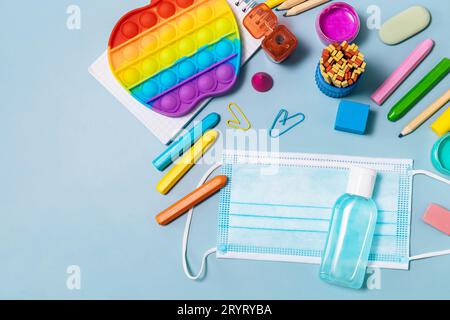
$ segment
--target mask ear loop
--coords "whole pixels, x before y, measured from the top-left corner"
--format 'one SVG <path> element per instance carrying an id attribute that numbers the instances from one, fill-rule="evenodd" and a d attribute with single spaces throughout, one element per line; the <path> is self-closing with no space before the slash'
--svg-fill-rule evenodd
<path id="1" fill-rule="evenodd" d="M 206 262 L 208 256 L 216 252 L 217 248 L 216 247 L 208 249 L 204 254 L 202 258 L 201 266 L 199 271 L 197 275 L 192 274 L 188 265 L 187 256 L 187 248 L 190 229 L 190 225 L 191 225 L 194 208 L 191 208 L 188 212 L 182 242 L 182 258 L 183 268 L 184 272 L 189 279 L 193 280 L 197 280 L 203 276 L 205 270 Z M 200 180 L 198 187 L 204 184 L 205 182 L 214 171 L 222 165 L 222 163 L 217 163 L 211 167 L 204 175 Z"/>
<path id="2" fill-rule="evenodd" d="M 445 250 L 433 252 L 422 254 L 416 255 L 409 258 L 410 261 L 417 260 L 419 260 L 434 257 L 446 255 L 449 255 L 450 253 L 450 248 L 449 250 Z"/>
<path id="3" fill-rule="evenodd" d="M 450 255 L 450 248 L 449 250 L 445 250 L 427 253 L 416 255 L 409 258 L 410 261 L 423 259 L 440 256 L 446 255 Z M 413 177 L 415 175 L 425 175 L 431 178 L 447 184 L 450 185 L 450 180 L 444 178 L 440 176 L 429 171 L 423 170 L 413 170 L 412 173 Z"/>
<path id="4" fill-rule="evenodd" d="M 413 177 L 415 175 L 425 175 L 431 178 L 439 181 L 450 185 L 450 180 L 447 179 L 439 175 L 438 175 L 426 170 L 413 170 L 412 173 Z"/>

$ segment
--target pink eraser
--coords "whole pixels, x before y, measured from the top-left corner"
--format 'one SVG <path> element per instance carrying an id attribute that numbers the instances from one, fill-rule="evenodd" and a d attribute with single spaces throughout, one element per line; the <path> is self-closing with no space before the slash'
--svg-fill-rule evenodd
<path id="1" fill-rule="evenodd" d="M 432 226 L 438 230 L 450 236 L 450 211 L 438 205 L 434 204 L 430 204 L 427 209 L 422 219 L 428 224 Z"/>
<path id="2" fill-rule="evenodd" d="M 385 101 L 400 85 L 415 69 L 425 58 L 431 51 L 434 45 L 434 41 L 430 39 L 426 39 L 426 40 L 419 44 L 402 63 L 385 81 L 372 95 L 371 98 L 373 101 L 379 105 L 382 105 Z"/>
<path id="3" fill-rule="evenodd" d="M 264 72 L 257 72 L 252 78 L 252 84 L 255 90 L 259 92 L 266 92 L 270 90 L 273 86 L 273 78 L 268 74 Z"/>

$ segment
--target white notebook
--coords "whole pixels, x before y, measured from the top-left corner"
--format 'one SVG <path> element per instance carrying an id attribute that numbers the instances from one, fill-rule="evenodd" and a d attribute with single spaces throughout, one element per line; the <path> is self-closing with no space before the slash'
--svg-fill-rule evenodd
<path id="1" fill-rule="evenodd" d="M 91 74 L 127 109 L 141 122 L 164 144 L 169 144 L 176 136 L 181 131 L 188 126 L 193 119 L 211 100 L 211 98 L 206 100 L 197 107 L 192 113 L 180 118 L 171 118 L 157 113 L 146 107 L 132 97 L 127 90 L 122 87 L 111 72 L 106 50 L 88 69 Z M 240 32 L 242 48 L 242 57 L 241 66 L 250 59 L 260 46 L 260 41 L 253 38 L 243 26 L 242 23 L 244 17 L 252 7 L 256 5 L 256 2 L 251 0 L 227 0 L 234 13 L 240 28 Z"/>

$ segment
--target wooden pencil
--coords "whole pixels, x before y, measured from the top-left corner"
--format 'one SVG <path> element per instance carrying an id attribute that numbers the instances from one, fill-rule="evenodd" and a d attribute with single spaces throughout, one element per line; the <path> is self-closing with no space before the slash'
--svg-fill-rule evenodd
<path id="1" fill-rule="evenodd" d="M 286 0 L 280 5 L 275 9 L 278 10 L 287 10 L 296 6 L 308 0 Z"/>
<path id="2" fill-rule="evenodd" d="M 288 10 L 288 11 L 283 15 L 287 17 L 297 15 L 304 12 L 314 8 L 323 4 L 330 1 L 331 0 L 307 0 L 309 1 L 300 4 Z"/>
<path id="3" fill-rule="evenodd" d="M 450 99 L 450 88 L 444 94 L 429 106 L 422 112 L 404 128 L 401 132 L 399 136 L 401 138 L 413 132 L 425 122 L 447 103 Z"/>

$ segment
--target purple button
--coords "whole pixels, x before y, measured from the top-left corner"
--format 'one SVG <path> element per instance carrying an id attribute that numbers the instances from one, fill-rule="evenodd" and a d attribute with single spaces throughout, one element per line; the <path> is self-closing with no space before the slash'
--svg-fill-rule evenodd
<path id="1" fill-rule="evenodd" d="M 209 74 L 203 74 L 198 80 L 198 86 L 199 90 L 203 92 L 207 92 L 212 90 L 215 89 L 216 83 L 215 79 Z"/>
<path id="2" fill-rule="evenodd" d="M 196 91 L 195 87 L 189 84 L 187 84 L 180 88 L 179 94 L 180 98 L 183 102 L 189 102 L 193 100 L 197 95 L 197 91 Z"/>
<path id="3" fill-rule="evenodd" d="M 233 80 L 235 75 L 235 71 L 233 65 L 230 64 L 230 63 L 226 63 L 219 66 L 216 71 L 216 76 L 219 82 L 223 83 L 227 83 Z"/>
<path id="4" fill-rule="evenodd" d="M 161 109 L 162 109 L 166 111 L 174 111 L 177 109 L 178 105 L 178 101 L 177 97 L 172 94 L 167 94 L 161 98 L 161 105 L 160 103 Z"/>

